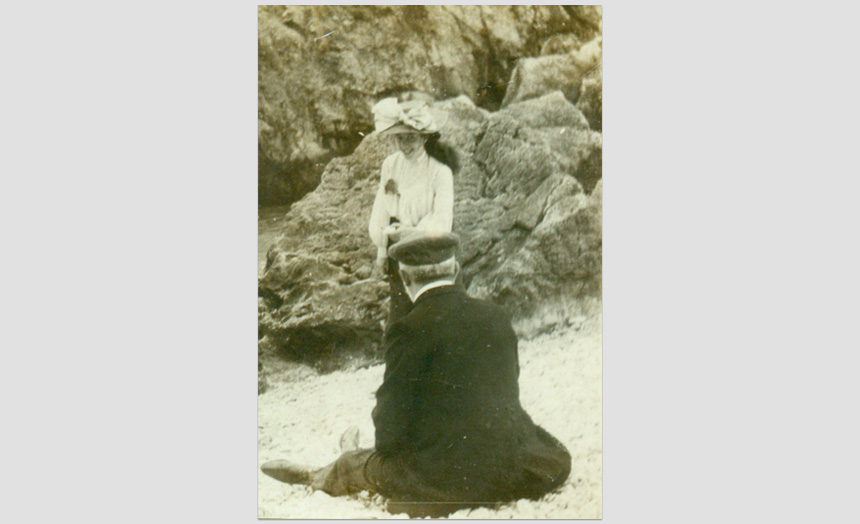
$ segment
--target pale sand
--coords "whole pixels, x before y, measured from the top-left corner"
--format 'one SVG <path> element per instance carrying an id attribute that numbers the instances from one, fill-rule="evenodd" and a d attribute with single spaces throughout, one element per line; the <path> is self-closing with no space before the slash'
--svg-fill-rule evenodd
<path id="1" fill-rule="evenodd" d="M 602 515 L 602 439 L 601 374 L 602 362 L 600 320 L 595 318 L 580 328 L 546 335 L 520 343 L 520 385 L 522 405 L 535 421 L 563 442 L 572 455 L 572 473 L 561 489 L 537 501 L 523 500 L 505 505 L 496 510 L 484 508 L 457 511 L 449 518 L 476 519 L 512 518 L 519 519 L 540 518 L 599 519 Z M 306 367 L 295 367 L 279 378 L 270 377 L 270 388 L 258 400 L 259 464 L 276 459 L 286 459 L 307 465 L 322 466 L 338 458 L 340 434 L 352 424 L 361 428 L 361 447 L 372 447 L 374 437 L 371 411 L 375 404 L 374 393 L 382 381 L 383 365 L 368 368 L 321 375 Z M 309 487 L 284 484 L 262 474 L 258 469 L 258 517 L 263 518 L 407 518 L 406 514 L 392 515 L 386 512 L 381 497 L 364 493 L 350 497 L 331 497 L 322 492 L 312 492 Z"/>

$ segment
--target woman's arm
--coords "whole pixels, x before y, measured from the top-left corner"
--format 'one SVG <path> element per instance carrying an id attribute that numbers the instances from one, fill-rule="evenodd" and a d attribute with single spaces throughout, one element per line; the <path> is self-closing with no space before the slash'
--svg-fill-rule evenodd
<path id="1" fill-rule="evenodd" d="M 388 158 L 383 163 L 381 171 L 379 187 L 374 202 L 369 222 L 368 230 L 371 240 L 377 247 L 377 259 L 383 258 L 387 258 L 387 237 L 383 230 L 388 227 L 390 222 L 390 217 L 387 207 L 386 202 L 389 197 L 385 191 L 386 182 L 390 179 L 390 163 Z"/>
<path id="2" fill-rule="evenodd" d="M 443 164 L 439 164 L 439 170 L 434 181 L 433 188 L 434 192 L 433 211 L 422 219 L 416 226 L 417 229 L 422 229 L 426 231 L 439 231 L 449 233 L 452 231 L 453 221 L 453 205 L 454 201 L 453 188 L 453 176 L 451 170 Z"/>

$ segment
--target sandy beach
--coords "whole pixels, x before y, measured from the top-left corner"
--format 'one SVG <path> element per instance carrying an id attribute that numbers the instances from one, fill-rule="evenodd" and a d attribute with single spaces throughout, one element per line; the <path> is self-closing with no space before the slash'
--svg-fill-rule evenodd
<path id="1" fill-rule="evenodd" d="M 458 519 L 533 518 L 597 519 L 602 517 L 602 459 L 601 328 L 599 319 L 593 319 L 576 328 L 544 335 L 519 344 L 521 403 L 534 420 L 563 442 L 572 455 L 572 473 L 561 488 L 537 501 L 522 500 L 504 505 L 497 509 L 480 508 L 453 513 L 450 517 Z M 360 446 L 372 447 L 374 439 L 371 411 L 375 404 L 374 393 L 381 383 L 384 370 L 383 365 L 322 375 L 307 366 L 289 365 L 269 378 L 269 389 L 258 397 L 258 465 L 270 460 L 283 459 L 314 466 L 323 466 L 339 457 L 339 437 L 350 425 L 358 426 L 361 432 Z M 331 497 L 322 492 L 313 492 L 309 487 L 284 484 L 262 474 L 258 468 L 258 517 L 265 518 L 408 518 L 405 514 L 393 515 L 387 512 L 383 498 L 366 492 L 349 497 Z"/>

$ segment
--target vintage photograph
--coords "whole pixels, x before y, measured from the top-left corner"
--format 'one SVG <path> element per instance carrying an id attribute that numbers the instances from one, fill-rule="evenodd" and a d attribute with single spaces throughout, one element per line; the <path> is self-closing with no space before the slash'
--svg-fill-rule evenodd
<path id="1" fill-rule="evenodd" d="M 601 6 L 519 5 L 493 6 L 290 6 L 258 6 L 258 518 L 312 518 L 601 519 L 602 515 L 602 12 Z"/>

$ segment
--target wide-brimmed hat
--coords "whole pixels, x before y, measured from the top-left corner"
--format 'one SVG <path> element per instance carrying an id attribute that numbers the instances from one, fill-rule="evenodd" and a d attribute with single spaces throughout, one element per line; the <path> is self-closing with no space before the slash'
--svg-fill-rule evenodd
<path id="1" fill-rule="evenodd" d="M 438 132 L 438 127 L 429 109 L 429 104 L 423 100 L 413 100 L 398 102 L 396 98 L 391 97 L 380 100 L 372 109 L 374 115 L 375 131 L 379 133 L 392 134 L 402 134 L 407 133 L 430 134 Z"/>
<path id="2" fill-rule="evenodd" d="M 402 264 L 410 266 L 420 266 L 440 263 L 454 257 L 459 243 L 459 238 L 456 234 L 448 233 L 417 230 L 390 247 L 388 253 L 390 257 Z"/>

